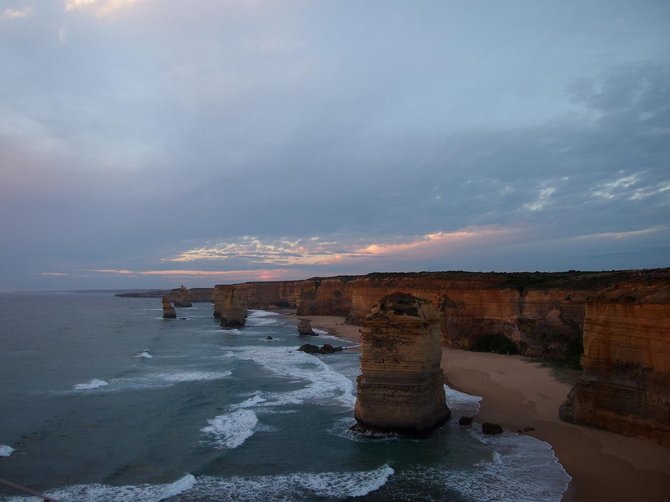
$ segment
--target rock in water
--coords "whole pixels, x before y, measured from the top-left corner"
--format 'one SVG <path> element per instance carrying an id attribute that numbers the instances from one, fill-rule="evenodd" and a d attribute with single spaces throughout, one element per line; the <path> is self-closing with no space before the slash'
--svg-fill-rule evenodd
<path id="1" fill-rule="evenodd" d="M 171 291 L 174 304 L 175 307 L 191 307 L 192 303 L 190 298 L 189 291 L 183 284 L 181 287 L 177 289 Z"/>
<path id="2" fill-rule="evenodd" d="M 325 344 L 321 347 L 311 344 L 304 344 L 297 350 L 312 354 L 331 354 L 342 351 L 344 349 L 341 347 L 335 347 L 329 344 Z"/>
<path id="3" fill-rule="evenodd" d="M 298 333 L 301 336 L 317 336 L 317 334 L 312 329 L 310 321 L 306 319 L 301 319 L 297 327 Z"/>
<path id="4" fill-rule="evenodd" d="M 168 296 L 163 296 L 162 298 L 163 318 L 170 319 L 175 319 L 177 316 L 174 308 L 172 305 Z"/>
<path id="5" fill-rule="evenodd" d="M 491 435 L 501 434 L 503 432 L 503 428 L 499 424 L 495 424 L 486 422 L 482 424 L 482 431 L 484 434 Z"/>
<path id="6" fill-rule="evenodd" d="M 220 319 L 221 326 L 227 328 L 237 328 L 245 326 L 247 311 L 247 303 L 246 298 L 242 292 L 232 285 L 216 285 L 213 293 L 214 305 L 214 317 Z"/>
<path id="7" fill-rule="evenodd" d="M 445 401 L 442 370 L 440 366 L 441 354 L 439 318 L 431 302 L 403 293 L 394 293 L 381 299 L 366 316 L 361 333 L 361 373 L 357 380 L 358 393 L 355 408 L 355 417 L 360 428 L 365 429 L 394 431 L 404 433 L 419 433 L 440 425 L 449 419 L 450 413 Z"/>

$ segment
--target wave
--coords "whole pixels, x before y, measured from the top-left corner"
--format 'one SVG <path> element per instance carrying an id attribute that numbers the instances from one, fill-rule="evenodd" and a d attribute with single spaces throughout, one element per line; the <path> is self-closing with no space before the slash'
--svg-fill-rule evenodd
<path id="1" fill-rule="evenodd" d="M 1 445 L 0 443 L 0 457 L 9 457 L 15 450 L 15 449 L 7 445 Z"/>
<path id="2" fill-rule="evenodd" d="M 146 359 L 153 358 L 154 356 L 150 354 L 151 353 L 147 350 L 144 350 L 136 355 L 135 358 L 142 358 Z"/>
<path id="3" fill-rule="evenodd" d="M 233 374 L 231 371 L 179 371 L 175 372 L 169 372 L 153 373 L 136 377 L 120 378 L 114 378 L 107 381 L 99 379 L 93 379 L 88 382 L 76 384 L 73 389 L 77 391 L 99 389 L 103 392 L 113 392 L 129 390 L 141 390 L 145 389 L 163 387 L 179 383 L 202 381 L 211 381 L 225 378 Z"/>
<path id="4" fill-rule="evenodd" d="M 387 464 L 377 469 L 369 471 L 310 473 L 295 473 L 284 475 L 246 477 L 238 476 L 229 478 L 203 477 L 199 478 L 196 487 L 188 495 L 191 500 L 209 500 L 224 492 L 227 499 L 245 501 L 268 500 L 312 500 L 316 497 L 335 499 L 366 496 L 384 486 L 395 471 Z"/>
<path id="5" fill-rule="evenodd" d="M 99 502 L 158 502 L 193 490 L 197 482 L 193 475 L 187 474 L 173 483 L 154 485 L 147 484 L 134 486 L 130 485 L 122 486 L 115 486 L 99 484 L 76 485 L 49 491 L 45 494 L 56 500 L 87 500 Z M 30 501 L 37 500 L 33 497 L 11 497 L 8 501 Z"/>
<path id="6" fill-rule="evenodd" d="M 306 386 L 298 390 L 281 393 L 269 393 L 266 397 L 268 402 L 262 405 L 266 406 L 298 405 L 308 401 L 312 402 L 325 400 L 329 402 L 336 401 L 348 408 L 353 409 L 355 402 L 353 381 L 343 374 L 335 370 L 318 358 L 302 352 L 284 347 L 240 347 L 235 352 L 236 357 L 242 360 L 250 360 L 262 366 L 273 373 L 291 380 L 301 380 L 307 382 Z"/>
<path id="7" fill-rule="evenodd" d="M 451 411 L 453 417 L 473 417 L 479 412 L 481 397 L 464 393 L 444 385 L 446 402 Z"/>
<path id="8" fill-rule="evenodd" d="M 87 382 L 74 385 L 74 390 L 88 390 L 95 389 L 110 385 L 107 381 L 99 379 L 92 379 Z"/>
<path id="9" fill-rule="evenodd" d="M 340 499 L 366 496 L 384 486 L 395 472 L 388 464 L 377 469 L 366 471 L 311 473 L 293 473 L 285 475 L 219 477 L 186 475 L 172 483 L 159 485 L 115 486 L 99 484 L 77 485 L 49 491 L 45 494 L 59 500 L 94 500 L 98 502 L 157 502 L 173 497 L 191 501 L 200 501 L 221 500 L 222 496 L 227 500 L 251 501 L 266 500 L 312 500 L 316 497 L 332 499 Z M 35 500 L 34 498 L 12 497 L 9 501 Z"/>
<path id="10" fill-rule="evenodd" d="M 210 425 L 201 429 L 201 432 L 213 436 L 215 445 L 219 447 L 233 449 L 238 447 L 244 443 L 253 433 L 258 421 L 256 414 L 252 411 L 247 409 L 240 409 L 231 413 L 219 416 L 207 421 Z"/>
<path id="11" fill-rule="evenodd" d="M 248 318 L 255 318 L 272 317 L 276 317 L 281 315 L 280 313 L 262 310 L 255 309 L 251 309 L 249 310 L 248 311 Z"/>

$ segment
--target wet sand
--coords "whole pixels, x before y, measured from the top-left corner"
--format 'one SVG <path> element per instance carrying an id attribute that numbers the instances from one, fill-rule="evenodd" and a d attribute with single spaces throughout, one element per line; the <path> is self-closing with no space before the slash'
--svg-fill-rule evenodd
<path id="1" fill-rule="evenodd" d="M 528 434 L 551 444 L 560 462 L 572 478 L 569 488 L 563 497 L 563 501 L 670 501 L 670 449 L 644 441 L 588 427 L 574 425 L 559 421 L 558 408 L 569 392 L 571 385 L 560 381 L 555 371 L 521 357 L 443 349 L 442 365 L 447 383 L 455 389 L 474 395 L 482 396 L 481 409 L 475 420 L 479 422 L 495 422 L 513 432 L 528 427 L 534 428 Z M 298 316 L 312 321 L 312 326 L 357 343 L 360 339 L 360 326 L 345 325 L 343 316 Z"/>

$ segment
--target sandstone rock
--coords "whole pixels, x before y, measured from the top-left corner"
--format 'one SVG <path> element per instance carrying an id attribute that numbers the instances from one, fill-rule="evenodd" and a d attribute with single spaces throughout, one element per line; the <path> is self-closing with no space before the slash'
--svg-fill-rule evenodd
<path id="1" fill-rule="evenodd" d="M 486 422 L 482 424 L 482 432 L 485 434 L 490 435 L 494 435 L 503 433 L 503 428 L 499 424 L 495 424 Z"/>
<path id="2" fill-rule="evenodd" d="M 181 285 L 180 288 L 172 290 L 172 295 L 173 302 L 175 307 L 191 307 L 192 303 L 190 298 L 189 291 L 184 285 Z"/>
<path id="3" fill-rule="evenodd" d="M 162 298 L 163 318 L 170 319 L 176 319 L 177 316 L 174 308 L 171 303 L 169 298 L 167 296 L 163 296 Z"/>
<path id="4" fill-rule="evenodd" d="M 216 285 L 213 293 L 214 305 L 214 317 L 218 318 L 222 327 L 229 328 L 236 328 L 243 327 L 246 321 L 247 307 L 246 299 L 245 295 L 236 289 L 236 286 L 230 285 Z"/>
<path id="5" fill-rule="evenodd" d="M 298 335 L 303 336 L 318 336 L 312 329 L 310 321 L 306 319 L 301 319 L 297 327 Z"/>
<path id="6" fill-rule="evenodd" d="M 358 393 L 355 409 L 355 417 L 360 427 L 364 428 L 412 433 L 425 431 L 441 424 L 449 418 L 450 412 L 446 404 L 440 362 L 441 358 L 439 320 L 437 313 L 429 301 L 401 293 L 394 293 L 381 299 L 366 316 L 361 334 L 361 374 L 357 380 Z"/>
<path id="7" fill-rule="evenodd" d="M 630 436 L 647 439 L 670 447 L 670 281 L 664 288 L 650 287 L 644 283 L 621 286 L 607 291 L 587 304 L 584 325 L 584 354 L 582 358 L 583 373 L 559 410 L 559 417 L 565 421 L 591 425 Z"/>

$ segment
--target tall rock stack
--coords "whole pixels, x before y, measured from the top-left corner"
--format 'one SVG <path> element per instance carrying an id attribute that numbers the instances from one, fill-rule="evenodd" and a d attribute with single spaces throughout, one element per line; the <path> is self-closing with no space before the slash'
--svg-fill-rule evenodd
<path id="1" fill-rule="evenodd" d="M 591 425 L 629 436 L 644 438 L 670 447 L 670 285 L 663 288 L 647 288 L 638 286 L 616 288 L 587 303 L 584 325 L 584 353 L 582 357 L 583 373 L 560 409 L 560 417 L 566 421 Z"/>
<path id="2" fill-rule="evenodd" d="M 172 305 L 170 300 L 168 296 L 163 296 L 162 298 L 163 318 L 169 319 L 173 319 L 177 317 L 174 307 Z"/>
<path id="3" fill-rule="evenodd" d="M 192 302 L 190 298 L 189 290 L 183 285 L 177 289 L 171 291 L 174 304 L 175 307 L 192 307 Z"/>
<path id="4" fill-rule="evenodd" d="M 364 429 L 396 431 L 406 433 L 414 433 L 428 430 L 444 423 L 450 417 L 450 411 L 446 405 L 442 370 L 440 366 L 441 354 L 439 317 L 431 302 L 403 293 L 396 293 L 383 297 L 366 315 L 361 333 L 361 374 L 357 380 L 358 393 L 355 409 L 355 417 L 360 427 Z"/>
<path id="5" fill-rule="evenodd" d="M 247 310 L 247 304 L 245 295 L 234 286 L 230 285 L 217 285 L 214 289 L 213 297 L 214 303 L 214 317 L 220 319 L 221 327 L 231 328 L 235 328 L 244 326 L 246 320 Z"/>

